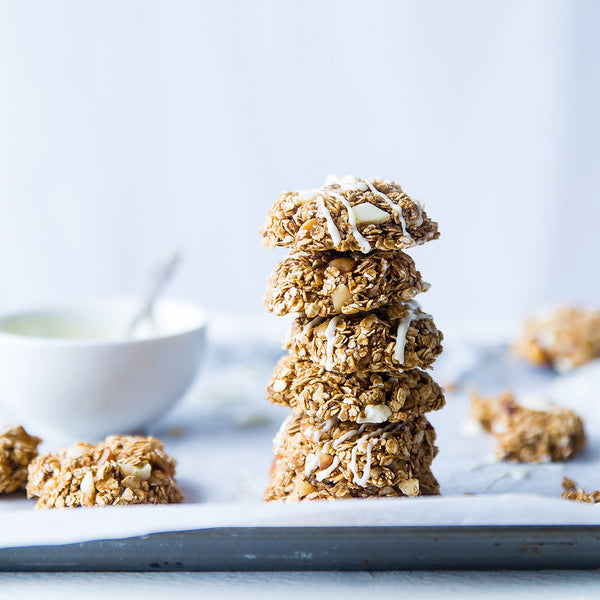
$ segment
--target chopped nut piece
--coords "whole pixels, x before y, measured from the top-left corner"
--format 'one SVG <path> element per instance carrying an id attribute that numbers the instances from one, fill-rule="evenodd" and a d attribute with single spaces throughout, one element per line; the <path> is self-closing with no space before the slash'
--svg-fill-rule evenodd
<path id="1" fill-rule="evenodd" d="M 340 284 L 332 291 L 331 296 L 334 308 L 337 312 L 341 312 L 343 307 L 351 300 L 352 296 L 348 288 L 345 284 Z"/>
<path id="2" fill-rule="evenodd" d="M 550 406 L 550 410 L 532 410 L 521 405 L 516 401 L 511 393 L 507 392 L 497 397 L 487 400 L 474 394 L 472 400 L 472 417 L 497 439 L 496 456 L 501 459 L 506 459 L 517 462 L 543 462 L 569 459 L 582 449 L 586 440 L 582 420 L 573 411 L 556 406 Z"/>
<path id="3" fill-rule="evenodd" d="M 348 273 L 353 271 L 356 266 L 356 261 L 352 257 L 346 256 L 341 256 L 331 260 L 327 263 L 327 267 L 337 269 L 341 273 Z"/>
<path id="4" fill-rule="evenodd" d="M 368 224 L 382 224 L 392 218 L 390 213 L 379 208 L 370 203 L 366 202 L 357 205 L 352 208 L 354 213 L 357 225 Z"/>

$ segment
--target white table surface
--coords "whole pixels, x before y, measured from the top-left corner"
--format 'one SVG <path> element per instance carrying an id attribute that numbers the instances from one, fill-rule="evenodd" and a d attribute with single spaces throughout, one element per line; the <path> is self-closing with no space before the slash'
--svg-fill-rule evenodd
<path id="1" fill-rule="evenodd" d="M 280 598 L 299 600 L 327 598 L 364 598 L 366 594 L 377 594 L 384 598 L 420 600 L 445 598 L 454 599 L 506 599 L 509 594 L 512 599 L 528 598 L 594 600 L 600 596 L 600 571 L 527 571 L 387 572 L 350 572 L 202 573 L 0 573 L 0 588 L 3 598 L 38 598 L 46 600 L 73 598 L 90 600 L 112 598 L 132 598 L 163 599 L 167 593 L 170 598 L 218 598 L 222 600 L 233 598 L 255 599 Z"/>

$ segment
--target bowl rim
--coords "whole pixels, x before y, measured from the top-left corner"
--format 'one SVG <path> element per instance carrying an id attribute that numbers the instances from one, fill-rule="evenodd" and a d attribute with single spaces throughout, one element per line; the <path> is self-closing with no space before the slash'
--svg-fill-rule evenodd
<path id="1" fill-rule="evenodd" d="M 166 305 L 179 306 L 195 314 L 195 323 L 179 331 L 135 339 L 101 338 L 68 338 L 25 335 L 1 330 L 3 321 L 37 314 L 66 313 L 70 311 L 74 313 L 81 313 L 86 310 L 100 309 L 108 306 L 134 307 L 140 303 L 139 297 L 131 296 L 107 296 L 84 299 L 79 301 L 65 302 L 55 302 L 40 306 L 32 306 L 27 308 L 0 313 L 0 342 L 5 342 L 26 345 L 38 345 L 62 347 L 90 347 L 98 348 L 119 347 L 141 345 L 187 336 L 205 330 L 208 323 L 208 312 L 204 307 L 192 301 L 174 297 L 159 297 L 156 302 L 157 306 Z"/>

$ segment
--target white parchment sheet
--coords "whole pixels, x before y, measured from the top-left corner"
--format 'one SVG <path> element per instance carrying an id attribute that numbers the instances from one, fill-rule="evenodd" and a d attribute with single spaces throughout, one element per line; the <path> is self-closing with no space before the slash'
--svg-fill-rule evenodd
<path id="1" fill-rule="evenodd" d="M 600 507 L 560 499 L 562 477 L 566 475 L 588 490 L 600 489 L 600 364 L 593 363 L 569 375 L 558 376 L 523 364 L 513 359 L 500 338 L 446 333 L 445 352 L 435 368 L 435 376 L 440 384 L 457 384 L 456 391 L 448 395 L 446 408 L 429 416 L 437 431 L 440 453 L 432 467 L 441 484 L 442 497 L 399 499 L 352 500 L 290 504 L 263 503 L 261 499 L 272 459 L 271 440 L 288 410 L 268 405 L 262 394 L 277 358 L 282 353 L 276 340 L 283 335 L 282 323 L 264 322 L 243 323 L 228 317 L 214 318 L 210 331 L 210 348 L 195 386 L 180 405 L 148 432 L 164 440 L 167 451 L 178 460 L 178 478 L 187 501 L 177 506 L 139 506 L 37 511 L 21 492 L 0 497 L 0 547 L 65 544 L 100 539 L 118 539 L 160 532 L 220 527 L 305 526 L 525 525 L 582 524 L 600 525 Z M 468 421 L 469 393 L 475 389 L 485 394 L 509 389 L 515 392 L 540 395 L 577 411 L 585 420 L 589 443 L 581 455 L 569 462 L 534 465 L 492 461 L 494 440 L 488 435 L 475 431 Z M 75 440 L 45 438 L 42 451 L 54 450 Z"/>

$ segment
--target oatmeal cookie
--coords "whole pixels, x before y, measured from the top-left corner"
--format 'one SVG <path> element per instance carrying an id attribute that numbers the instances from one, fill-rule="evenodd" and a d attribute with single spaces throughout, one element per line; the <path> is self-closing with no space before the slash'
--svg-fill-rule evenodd
<path id="1" fill-rule="evenodd" d="M 401 372 L 380 373 L 376 372 L 362 372 L 346 375 L 326 370 L 310 361 L 297 358 L 293 355 L 286 355 L 279 360 L 267 389 L 266 397 L 271 403 L 288 407 L 323 421 L 335 417 L 342 421 L 379 423 L 404 421 L 441 408 L 445 405 L 443 392 L 437 383 L 426 373 L 417 369 Z"/>
<path id="2" fill-rule="evenodd" d="M 472 417 L 497 439 L 496 456 L 500 459 L 506 459 L 517 462 L 542 462 L 566 460 L 571 458 L 582 449 L 586 441 L 582 419 L 571 410 L 552 405 L 543 405 L 539 403 L 535 407 L 529 408 L 518 403 L 509 391 L 497 397 L 487 400 L 475 394 L 472 399 Z"/>
<path id="3" fill-rule="evenodd" d="M 371 313 L 360 313 L 353 315 L 339 315 L 326 319 L 318 317 L 311 320 L 302 316 L 296 318 L 284 343 L 297 357 L 309 359 L 329 371 L 352 373 L 359 371 L 397 371 L 430 367 L 442 350 L 442 334 L 435 326 L 431 316 L 423 313 L 414 301 L 386 306 Z"/>
<path id="4" fill-rule="evenodd" d="M 360 487 L 353 484 L 347 484 L 340 482 L 332 484 L 325 481 L 318 481 L 312 476 L 306 476 L 303 470 L 297 471 L 290 468 L 284 460 L 276 456 L 270 474 L 270 480 L 263 500 L 270 501 L 291 501 L 348 498 L 416 496 L 421 495 L 439 495 L 439 485 L 429 467 L 418 473 L 413 473 L 413 477 L 401 481 L 396 486 L 372 487 Z"/>
<path id="5" fill-rule="evenodd" d="M 401 252 L 376 252 L 365 255 L 358 253 L 340 254 L 332 251 L 314 254 L 300 252 L 290 255 L 278 264 L 270 277 L 265 297 L 265 307 L 278 315 L 301 313 L 310 319 L 316 316 L 325 317 L 340 313 L 351 314 L 362 311 L 370 311 L 386 305 L 411 300 L 416 294 L 429 290 L 429 284 L 423 281 L 411 257 Z"/>
<path id="6" fill-rule="evenodd" d="M 525 323 L 522 331 L 514 345 L 514 349 L 517 355 L 530 362 L 537 365 L 550 366 L 559 372 L 566 372 L 600 357 L 600 311 L 590 310 L 583 310 L 572 307 L 563 307 L 528 319 Z"/>
<path id="7" fill-rule="evenodd" d="M 577 487 L 576 483 L 566 477 L 563 477 L 562 486 L 564 490 L 561 495 L 564 499 L 579 501 L 595 504 L 600 502 L 600 491 L 595 491 L 587 493 L 582 489 Z"/>
<path id="8" fill-rule="evenodd" d="M 181 502 L 183 497 L 175 481 L 175 461 L 164 452 L 162 442 L 152 437 L 130 436 L 108 436 L 105 441 L 95 445 L 80 443 L 66 450 L 61 450 L 56 455 L 48 454 L 39 457 L 30 464 L 27 486 L 28 497 L 38 497 L 37 508 L 139 504 L 160 504 Z"/>
<path id="9" fill-rule="evenodd" d="M 25 488 L 29 463 L 37 456 L 37 446 L 41 443 L 42 439 L 30 435 L 20 426 L 1 431 L 0 434 L 0 493 L 8 493 L 13 492 L 20 488 Z"/>
<path id="10" fill-rule="evenodd" d="M 322 252 L 327 250 L 368 252 L 372 250 L 399 250 L 421 244 L 439 237 L 437 224 L 429 219 L 419 202 L 411 199 L 397 183 L 376 179 L 371 181 L 352 177 L 329 176 L 323 187 L 301 192 L 285 192 L 281 194 L 270 210 L 261 230 L 265 245 L 270 247 L 281 246 L 299 250 Z"/>
<path id="11" fill-rule="evenodd" d="M 374 495 L 418 495 L 420 491 L 418 476 L 428 470 L 437 453 L 434 430 L 424 417 L 383 426 L 345 422 L 333 419 L 323 422 L 302 414 L 293 413 L 282 425 L 274 440 L 274 454 L 282 459 L 291 470 L 302 473 L 306 481 L 312 485 L 319 483 L 327 485 L 334 496 L 339 497 L 345 495 L 361 496 Z"/>

